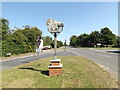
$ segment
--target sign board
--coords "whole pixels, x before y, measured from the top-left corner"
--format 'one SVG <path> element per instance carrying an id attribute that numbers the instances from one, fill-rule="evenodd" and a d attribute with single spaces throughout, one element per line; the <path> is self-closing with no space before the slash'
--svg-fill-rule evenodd
<path id="1" fill-rule="evenodd" d="M 47 25 L 48 31 L 52 33 L 59 33 L 63 30 L 64 24 L 61 22 L 56 21 L 51 19 L 48 19 L 46 23 Z"/>
<path id="2" fill-rule="evenodd" d="M 39 47 L 41 42 L 40 39 L 41 39 L 40 36 L 37 36 L 36 39 L 36 46 Z"/>
<path id="3" fill-rule="evenodd" d="M 13 55 L 11 53 L 7 53 L 8 56 Z"/>
<path id="4" fill-rule="evenodd" d="M 101 43 L 97 43 L 97 46 L 101 46 Z"/>

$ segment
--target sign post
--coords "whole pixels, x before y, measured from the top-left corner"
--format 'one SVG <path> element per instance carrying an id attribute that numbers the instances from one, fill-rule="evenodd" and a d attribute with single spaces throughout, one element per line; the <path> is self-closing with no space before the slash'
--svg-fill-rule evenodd
<path id="1" fill-rule="evenodd" d="M 64 42 L 65 48 L 66 51 L 66 38 L 65 40 L 65 44 Z"/>
<path id="2" fill-rule="evenodd" d="M 38 36 L 36 38 L 36 42 L 37 50 L 36 48 L 37 57 L 37 61 L 39 59 L 38 56 L 40 52 L 40 51 L 39 47 L 41 42 L 41 38 L 42 37 Z"/>
<path id="3" fill-rule="evenodd" d="M 49 67 L 48 65 L 49 69 L 49 76 L 57 76 L 62 74 L 62 64 L 60 64 L 60 59 L 57 59 L 57 35 L 61 32 L 62 32 L 64 25 L 62 22 L 60 22 L 50 19 L 48 19 L 46 25 L 47 23 L 47 28 L 50 33 L 54 36 L 54 60 L 51 60 L 51 63 Z"/>
<path id="4" fill-rule="evenodd" d="M 55 32 L 54 34 L 54 58 L 56 61 L 57 57 L 57 36 Z"/>

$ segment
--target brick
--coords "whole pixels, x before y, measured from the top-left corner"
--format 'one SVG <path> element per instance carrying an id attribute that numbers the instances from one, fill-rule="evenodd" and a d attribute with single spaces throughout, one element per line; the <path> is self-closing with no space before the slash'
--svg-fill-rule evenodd
<path id="1" fill-rule="evenodd" d="M 59 66 L 61 64 L 59 63 L 51 63 L 51 66 Z"/>
<path id="2" fill-rule="evenodd" d="M 56 68 L 52 69 L 49 69 L 49 76 L 57 76 L 62 75 L 62 68 Z"/>

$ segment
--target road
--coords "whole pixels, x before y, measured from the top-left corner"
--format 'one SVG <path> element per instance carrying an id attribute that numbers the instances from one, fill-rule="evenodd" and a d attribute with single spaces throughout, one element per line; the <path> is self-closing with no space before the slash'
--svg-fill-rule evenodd
<path id="1" fill-rule="evenodd" d="M 115 77 L 118 77 L 118 59 L 120 56 L 120 51 L 119 53 L 117 49 L 89 49 L 73 48 L 67 47 L 67 51 L 60 51 L 58 52 L 58 56 L 65 56 L 72 55 L 83 56 L 93 61 L 98 64 L 102 67 L 106 69 L 112 73 Z M 18 66 L 19 65 L 20 65 L 31 62 L 36 60 L 36 57 L 34 56 L 30 56 L 28 57 L 22 58 L 6 61 L 0 62 L 0 67 L 2 67 L 1 71 L 2 70 L 3 70 Z M 44 58 L 50 57 L 53 56 L 53 53 L 49 53 L 51 52 L 45 54 L 39 55 L 39 59 Z"/>
<path id="2" fill-rule="evenodd" d="M 68 49 L 70 53 L 71 52 L 79 56 L 83 56 L 93 61 L 98 64 L 102 67 L 108 70 L 112 74 L 116 77 L 118 77 L 118 59 L 120 56 L 120 51 L 117 50 L 119 49 L 89 49 L 75 48 L 70 48 Z"/>
<path id="3" fill-rule="evenodd" d="M 28 57 L 20 58 L 12 60 L 11 60 L 0 62 L 0 68 L 1 66 L 0 70 L 10 69 L 10 68 L 14 67 L 27 63 L 37 60 L 38 59 L 34 56 L 30 56 Z M 58 54 L 58 56 L 64 56 L 75 55 L 75 54 L 70 52 L 64 51 L 59 51 Z M 49 53 L 42 54 L 38 56 L 39 59 L 44 58 L 50 57 L 54 55 L 53 53 L 47 52 Z"/>

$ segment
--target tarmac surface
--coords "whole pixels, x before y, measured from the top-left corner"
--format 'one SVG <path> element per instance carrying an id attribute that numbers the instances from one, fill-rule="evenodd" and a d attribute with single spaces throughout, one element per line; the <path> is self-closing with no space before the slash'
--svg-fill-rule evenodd
<path id="1" fill-rule="evenodd" d="M 118 76 L 119 72 L 120 72 L 118 68 L 118 63 L 120 62 L 118 62 L 120 55 L 120 51 L 117 49 L 91 49 L 87 48 L 89 49 L 75 48 L 67 47 L 67 50 L 65 51 L 61 50 L 63 51 L 58 51 L 57 55 L 60 56 L 69 56 L 73 55 L 78 56 L 83 56 L 91 60 L 97 64 L 101 67 L 108 71 L 114 76 L 117 78 L 118 78 Z M 31 62 L 37 60 L 36 56 L 32 55 L 30 55 L 28 56 L 19 58 L 11 60 L 5 61 L 0 62 L 0 68 L 1 66 L 0 70 L 3 70 L 18 66 L 23 64 Z M 54 53 L 52 52 L 46 52 L 48 53 L 44 53 L 38 56 L 38 59 L 46 58 L 54 56 Z"/>
<path id="2" fill-rule="evenodd" d="M 39 59 L 46 58 L 54 56 L 53 51 L 52 53 L 48 52 L 49 53 L 46 53 L 42 54 L 37 56 L 39 57 L 32 55 L 30 55 L 25 57 L 12 60 L 8 60 L 6 61 L 0 62 L 0 68 L 1 66 L 0 70 L 10 69 L 10 68 L 14 67 L 27 63 L 34 61 Z M 67 56 L 76 55 L 74 53 L 65 51 L 59 51 L 58 54 L 58 56 Z"/>
<path id="3" fill-rule="evenodd" d="M 71 52 L 79 56 L 83 56 L 93 61 L 98 64 L 100 65 L 98 66 L 100 66 L 108 71 L 116 77 L 118 78 L 118 73 L 120 76 L 120 72 L 118 68 L 120 64 L 119 63 L 118 61 L 120 57 L 120 51 L 117 49 L 89 49 L 75 48 L 69 48 L 69 52 Z"/>

